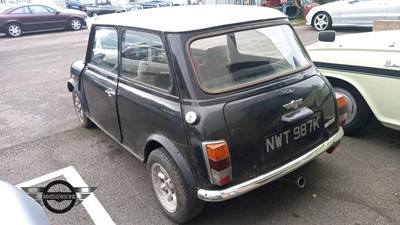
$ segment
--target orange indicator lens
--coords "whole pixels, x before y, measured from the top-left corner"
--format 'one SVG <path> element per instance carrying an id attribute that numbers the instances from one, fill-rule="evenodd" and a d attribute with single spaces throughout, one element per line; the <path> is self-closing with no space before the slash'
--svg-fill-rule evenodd
<path id="1" fill-rule="evenodd" d="M 209 160 L 210 159 L 215 160 L 213 161 L 218 161 L 227 157 L 229 157 L 229 151 L 226 143 L 224 142 L 219 143 L 207 144 L 206 147 Z"/>
<path id="2" fill-rule="evenodd" d="M 345 106 L 346 106 L 346 99 L 343 95 L 336 93 L 336 98 L 338 103 L 338 107 L 341 108 Z"/>

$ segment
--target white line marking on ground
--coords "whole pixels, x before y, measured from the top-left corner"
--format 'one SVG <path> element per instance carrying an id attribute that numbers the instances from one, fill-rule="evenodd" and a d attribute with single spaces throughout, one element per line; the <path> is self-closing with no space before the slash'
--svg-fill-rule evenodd
<path id="1" fill-rule="evenodd" d="M 74 187 L 89 187 L 73 166 L 70 166 L 65 168 L 45 175 L 22 183 L 15 186 L 19 188 L 24 187 L 30 187 L 35 185 L 55 178 L 60 176 L 64 176 L 69 183 Z M 95 224 L 98 225 L 115 225 L 115 223 L 96 197 L 94 193 L 91 193 L 82 203 L 85 208 Z"/>
<path id="2" fill-rule="evenodd" d="M 19 184 L 15 186 L 19 188 L 24 187 L 30 187 L 37 184 L 42 183 L 46 181 L 50 180 L 63 175 L 65 168 L 60 170 L 59 170 L 45 175 L 28 181 L 24 182 L 20 184 Z"/>

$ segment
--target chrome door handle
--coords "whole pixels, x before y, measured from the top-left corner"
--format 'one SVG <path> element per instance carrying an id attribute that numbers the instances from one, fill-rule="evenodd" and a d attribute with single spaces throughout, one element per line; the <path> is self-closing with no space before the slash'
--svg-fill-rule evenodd
<path id="1" fill-rule="evenodd" d="M 111 97 L 115 95 L 116 93 L 114 92 L 116 91 L 111 88 L 109 88 L 105 90 L 105 94 L 106 92 L 108 96 Z"/>

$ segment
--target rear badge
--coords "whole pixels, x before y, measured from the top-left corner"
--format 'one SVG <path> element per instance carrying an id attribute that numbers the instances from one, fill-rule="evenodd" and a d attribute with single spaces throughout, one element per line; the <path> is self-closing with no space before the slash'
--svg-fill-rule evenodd
<path id="1" fill-rule="evenodd" d="M 292 100 L 291 102 L 284 105 L 282 106 L 285 108 L 289 110 L 290 109 L 294 109 L 296 110 L 299 106 L 300 105 L 303 103 L 303 99 L 302 98 L 297 100 Z"/>

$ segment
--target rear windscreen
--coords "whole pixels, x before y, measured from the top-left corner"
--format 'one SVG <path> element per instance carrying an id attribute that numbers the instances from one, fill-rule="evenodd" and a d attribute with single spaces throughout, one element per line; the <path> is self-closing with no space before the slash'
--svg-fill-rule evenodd
<path id="1" fill-rule="evenodd" d="M 293 72 L 299 69 L 310 65 L 310 62 L 299 41 L 296 37 L 291 27 L 287 25 L 273 26 L 234 32 L 225 33 L 217 36 L 201 38 L 196 40 L 191 43 L 189 48 L 194 67 L 200 84 L 206 91 L 215 92 L 219 92 L 244 86 L 276 78 Z"/>

